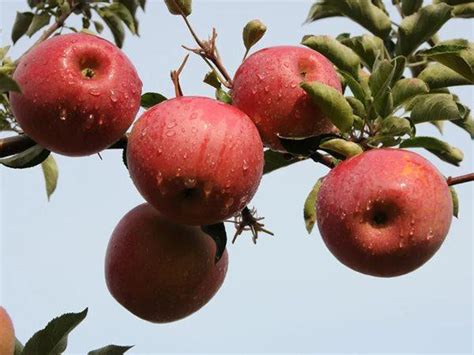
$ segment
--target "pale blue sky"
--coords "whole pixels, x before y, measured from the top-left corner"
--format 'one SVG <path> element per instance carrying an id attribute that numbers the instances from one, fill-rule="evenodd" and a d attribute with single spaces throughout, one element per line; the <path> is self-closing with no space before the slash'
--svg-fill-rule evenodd
<path id="1" fill-rule="evenodd" d="M 454 220 L 446 241 L 435 257 L 419 270 L 403 277 L 383 279 L 361 275 L 343 266 L 329 253 L 316 230 L 308 237 L 302 218 L 302 207 L 307 194 L 318 177 L 326 173 L 326 169 L 308 161 L 265 177 L 251 205 L 258 208 L 276 237 L 262 237 L 255 247 L 248 236 L 241 237 L 237 244 L 229 246 L 230 261 L 228 274 L 222 289 L 208 305 L 188 319 L 166 325 L 155 325 L 138 319 L 115 302 L 106 289 L 103 271 L 105 249 L 114 226 L 127 211 L 142 202 L 121 162 L 120 152 L 103 152 L 103 161 L 96 156 L 76 159 L 57 157 L 60 170 L 59 186 L 51 201 L 46 201 L 41 170 L 37 168 L 20 171 L 0 168 L 1 194 L 0 304 L 6 307 L 14 320 L 18 337 L 24 341 L 56 315 L 89 307 L 89 316 L 70 336 L 68 353 L 81 353 L 111 343 L 136 345 L 131 353 L 276 353 L 472 353 L 473 203 L 473 183 L 457 187 L 460 197 L 460 220 Z M 268 33 L 257 47 L 299 43 L 302 35 L 310 33 L 336 35 L 341 32 L 362 33 L 362 28 L 344 19 L 332 19 L 301 27 L 312 1 L 195 1 L 194 12 L 190 19 L 202 37 L 206 37 L 214 25 L 219 31 L 218 45 L 226 65 L 234 73 L 242 57 L 241 29 L 248 20 L 259 18 L 268 25 Z M 144 84 L 144 91 L 157 91 L 171 97 L 173 92 L 168 72 L 179 65 L 185 53 L 180 44 L 194 45 L 179 18 L 169 15 L 162 1 L 149 1 L 146 14 L 140 14 L 142 38 L 127 37 L 124 49 L 135 64 Z M 447 124 L 445 139 L 464 150 L 465 160 L 461 168 L 455 168 L 424 153 L 446 175 L 458 175 L 473 171 L 473 145 L 467 134 L 457 127 Z M 207 67 L 196 57 L 192 57 L 181 78 L 185 93 L 211 96 L 213 91 L 201 82 Z M 0 0 L 0 44 L 9 44 L 10 31 L 16 11 L 26 10 L 26 2 Z M 454 19 L 441 34 L 441 38 L 473 37 L 472 21 Z M 468 88 L 456 90 L 464 103 L 473 107 L 473 90 Z M 22 38 L 12 52 L 16 58 L 32 41 Z M 426 125 L 418 130 L 422 134 L 437 134 L 433 127 Z"/>

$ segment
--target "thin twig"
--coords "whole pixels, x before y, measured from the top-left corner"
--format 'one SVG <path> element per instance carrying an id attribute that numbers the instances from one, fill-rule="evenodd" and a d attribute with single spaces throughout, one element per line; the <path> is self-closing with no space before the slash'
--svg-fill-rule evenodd
<path id="1" fill-rule="evenodd" d="M 474 173 L 469 173 L 471 174 L 468 174 L 456 177 L 449 177 L 447 178 L 447 182 L 448 186 L 451 186 L 468 182 L 473 181 L 474 181 Z"/>
<path id="2" fill-rule="evenodd" d="M 333 161 L 330 157 L 324 155 L 318 152 L 314 152 L 310 157 L 313 161 L 320 163 L 326 166 L 331 169 L 335 167 L 335 165 Z"/>
<path id="3" fill-rule="evenodd" d="M 177 70 L 171 71 L 171 77 L 175 90 L 175 97 L 179 97 L 183 96 L 183 92 L 181 87 L 179 78 L 181 73 L 185 66 L 189 57 L 189 54 L 187 54 L 179 68 Z"/>

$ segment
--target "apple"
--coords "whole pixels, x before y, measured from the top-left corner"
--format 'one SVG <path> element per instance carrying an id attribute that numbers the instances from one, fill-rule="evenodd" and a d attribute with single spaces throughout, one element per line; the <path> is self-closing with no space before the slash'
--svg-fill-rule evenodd
<path id="1" fill-rule="evenodd" d="M 138 190 L 146 200 L 168 218 L 178 223 L 194 225 L 206 225 L 216 223 L 232 216 L 241 211 L 254 195 L 261 179 L 263 168 L 263 145 L 255 125 L 245 114 L 232 106 L 206 97 L 179 97 L 161 103 L 146 111 L 135 123 L 128 141 L 127 158 L 130 175 Z"/>
<path id="2" fill-rule="evenodd" d="M 13 325 L 11 320 L 8 314 L 4 308 L 0 306 L 0 355 L 13 355 L 15 347 L 15 338 Z"/>
<path id="3" fill-rule="evenodd" d="M 453 210 L 451 195 L 446 180 L 430 162 L 416 153 L 399 149 L 376 149 L 360 154 L 337 165 L 324 179 L 317 197 L 317 222 L 322 237 L 329 250 L 345 265 L 364 274 L 385 277 L 397 276 L 413 271 L 429 260 L 441 246 L 449 230 L 452 218 Z"/>
<path id="4" fill-rule="evenodd" d="M 284 151 L 277 136 L 301 138 L 334 132 L 337 130 L 329 120 L 311 100 L 305 91 L 299 87 L 301 82 L 312 82 L 317 81 L 330 86 L 342 92 L 341 84 L 337 74 L 331 62 L 318 52 L 308 48 L 292 46 L 280 46 L 263 49 L 253 54 L 241 65 L 235 75 L 232 93 L 233 105 L 247 114 L 256 124 L 265 145 L 274 150 Z"/>
<path id="5" fill-rule="evenodd" d="M 148 204 L 143 204 L 134 208 L 124 216 L 114 230 L 107 249 L 105 264 L 105 277 L 108 288 L 114 298 L 128 310 L 142 319 L 156 323 L 165 323 L 175 321 L 188 316 L 203 307 L 218 291 L 224 280 L 228 265 L 228 256 L 226 250 L 216 265 L 215 260 L 216 247 L 213 240 L 198 227 L 177 224 L 166 219 L 157 211 Z"/>
<path id="6" fill-rule="evenodd" d="M 132 123 L 139 108 L 142 83 L 133 65 L 121 50 L 109 42 L 96 36 L 83 33 L 75 33 L 54 37 L 38 45 L 22 58 L 13 76 L 20 86 L 23 93 L 10 92 L 10 96 L 13 113 L 25 133 L 42 146 L 54 152 L 70 156 L 83 156 L 96 153 L 106 148 L 118 140 L 126 131 Z"/>

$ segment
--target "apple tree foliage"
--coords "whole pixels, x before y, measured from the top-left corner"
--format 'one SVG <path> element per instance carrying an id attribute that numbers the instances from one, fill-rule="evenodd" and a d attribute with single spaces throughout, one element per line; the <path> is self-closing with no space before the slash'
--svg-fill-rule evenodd
<path id="1" fill-rule="evenodd" d="M 417 135 L 417 125 L 425 123 L 433 124 L 442 134 L 444 124 L 454 124 L 474 138 L 474 121 L 469 107 L 450 91 L 452 87 L 474 84 L 474 44 L 463 38 L 440 39 L 437 33 L 449 21 L 456 18 L 471 19 L 474 15 L 474 2 L 469 0 L 436 0 L 431 3 L 421 0 L 391 0 L 401 16 L 399 24 L 391 19 L 387 9 L 388 1 L 376 0 L 318 0 L 310 8 L 306 24 L 332 17 L 342 17 L 357 23 L 365 29 L 365 33 L 343 33 L 336 37 L 309 34 L 302 38 L 301 44 L 321 53 L 334 63 L 344 87 L 343 94 L 321 83 L 304 82 L 301 86 L 341 133 L 298 139 L 280 138 L 287 154 L 266 150 L 265 155 L 265 174 L 307 159 L 332 167 L 345 158 L 359 154 L 365 150 L 382 147 L 423 148 L 445 162 L 459 166 L 463 159 L 462 151 L 449 143 L 434 137 Z M 140 34 L 137 14 L 145 9 L 145 0 L 27 0 L 28 11 L 18 12 L 11 33 L 12 44 L 45 30 L 37 41 L 40 42 L 61 31 L 86 31 L 100 34 L 107 26 L 119 48 L 123 45 L 126 30 L 135 35 Z M 54 191 L 58 177 L 58 169 L 51 153 L 24 136 L 11 111 L 7 92 L 22 90 L 12 78 L 17 62 L 8 57 L 9 46 L 0 48 L 0 131 L 11 133 L 23 139 L 0 141 L 0 163 L 9 168 L 29 168 L 40 164 L 44 172 L 48 199 Z M 76 314 L 66 314 L 53 320 L 42 330 L 36 333 L 24 346 L 17 342 L 16 354 L 57 354 L 66 350 L 68 334 L 86 317 L 87 310 Z M 203 81 L 214 88 L 218 100 L 231 104 L 231 79 L 216 53 L 214 30 L 209 41 L 202 41 L 192 32 L 200 48 L 189 50 L 204 58 L 212 68 Z M 260 20 L 252 20 L 243 28 L 244 60 L 251 49 L 265 34 L 266 27 Z M 307 229 L 310 233 L 316 221 L 315 203 L 321 179 L 319 179 L 306 200 L 304 214 Z M 192 12 L 192 0 L 164 0 L 171 14 L 182 17 L 190 29 L 188 17 Z M 212 236 L 218 245 L 218 258 L 225 248 L 227 238 L 223 224 L 203 226 L 203 230 Z M 166 99 L 162 94 L 150 92 L 142 95 L 141 105 L 145 110 Z M 90 352 L 90 354 L 122 354 L 131 347 L 110 346 Z M 69 27 L 66 22 L 70 15 L 82 18 L 82 28 Z M 454 214 L 458 214 L 457 197 L 453 187 Z"/>

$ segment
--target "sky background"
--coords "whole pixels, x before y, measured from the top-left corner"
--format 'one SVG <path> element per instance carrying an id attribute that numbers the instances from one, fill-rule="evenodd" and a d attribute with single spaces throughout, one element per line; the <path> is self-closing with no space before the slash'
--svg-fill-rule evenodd
<path id="1" fill-rule="evenodd" d="M 70 158 L 56 156 L 60 171 L 59 185 L 49 204 L 46 198 L 42 173 L 39 167 L 21 171 L 0 168 L 0 304 L 6 307 L 14 321 L 18 338 L 23 342 L 55 316 L 89 307 L 87 319 L 70 335 L 68 353 L 82 353 L 109 344 L 136 344 L 130 354 L 184 353 L 297 353 L 472 353 L 473 297 L 473 183 L 457 187 L 460 198 L 460 220 L 454 220 L 449 234 L 440 251 L 419 270 L 399 278 L 383 279 L 362 275 L 343 266 L 327 251 L 316 228 L 311 236 L 306 234 L 302 214 L 303 202 L 316 180 L 327 173 L 327 169 L 312 162 L 304 162 L 264 177 L 259 190 L 251 204 L 256 207 L 276 237 L 262 236 L 257 246 L 252 245 L 249 234 L 241 237 L 235 245 L 229 245 L 230 262 L 227 277 L 221 290 L 204 309 L 181 321 L 165 325 L 156 325 L 136 318 L 113 299 L 106 288 L 103 269 L 105 251 L 112 230 L 124 214 L 143 201 L 131 182 L 118 151 L 106 151 L 102 157 Z M 207 37 L 213 25 L 219 30 L 218 45 L 227 68 L 234 73 L 243 55 L 241 31 L 247 21 L 258 18 L 268 25 L 268 33 L 256 48 L 298 43 L 305 34 L 365 33 L 361 27 L 345 19 L 330 19 L 302 26 L 312 1 L 195 1 L 193 15 L 189 18 L 202 38 Z M 135 65 L 144 83 L 144 91 L 157 91 L 171 98 L 174 94 L 168 71 L 178 67 L 185 53 L 181 45 L 194 45 L 180 18 L 169 15 L 162 1 L 149 1 L 145 14 L 139 13 L 141 38 L 127 36 L 124 49 Z M 444 175 L 459 175 L 473 171 L 473 145 L 467 134 L 456 126 L 447 123 L 444 139 L 464 150 L 465 158 L 461 168 L 455 168 L 422 151 L 417 150 L 436 164 Z M 208 68 L 193 55 L 181 77 L 185 94 L 213 96 L 213 90 L 201 81 Z M 0 45 L 10 44 L 10 32 L 16 11 L 27 11 L 26 1 L 0 1 Z M 440 34 L 443 39 L 466 37 L 473 39 L 473 26 L 470 20 L 452 20 Z M 473 107 L 473 92 L 470 87 L 455 90 L 464 103 Z M 16 59 L 33 41 L 23 37 L 10 53 Z M 419 128 L 419 134 L 439 134 L 427 123 Z M 228 225 L 228 235 L 234 230 Z"/>

